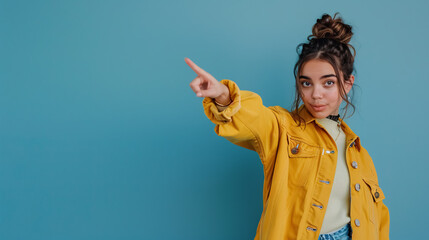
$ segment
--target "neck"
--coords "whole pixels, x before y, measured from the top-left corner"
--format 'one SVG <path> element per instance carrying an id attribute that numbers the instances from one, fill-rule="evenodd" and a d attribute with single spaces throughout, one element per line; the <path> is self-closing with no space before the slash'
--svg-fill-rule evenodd
<path id="1" fill-rule="evenodd" d="M 340 116 L 339 114 L 335 115 L 330 115 L 326 117 L 326 118 L 330 119 L 334 121 L 338 121 L 338 120 Z"/>

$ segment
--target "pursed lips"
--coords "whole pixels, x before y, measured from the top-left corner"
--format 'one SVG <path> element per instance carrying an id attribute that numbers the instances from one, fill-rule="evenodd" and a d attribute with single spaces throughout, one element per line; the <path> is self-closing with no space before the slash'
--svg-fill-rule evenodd
<path id="1" fill-rule="evenodd" d="M 311 105 L 312 108 L 317 111 L 320 111 L 324 109 L 326 105 Z"/>
<path id="2" fill-rule="evenodd" d="M 313 107 L 322 107 L 327 105 L 317 105 L 309 104 Z"/>

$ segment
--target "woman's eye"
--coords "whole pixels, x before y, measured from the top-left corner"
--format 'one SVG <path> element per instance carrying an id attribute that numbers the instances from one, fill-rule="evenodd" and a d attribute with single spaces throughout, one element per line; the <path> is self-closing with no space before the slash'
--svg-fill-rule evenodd
<path id="1" fill-rule="evenodd" d="M 327 85 L 329 86 L 334 84 L 334 81 L 327 81 L 326 84 Z"/>
<path id="2" fill-rule="evenodd" d="M 300 83 L 305 87 L 311 86 L 309 85 L 311 84 L 307 81 L 304 81 Z"/>

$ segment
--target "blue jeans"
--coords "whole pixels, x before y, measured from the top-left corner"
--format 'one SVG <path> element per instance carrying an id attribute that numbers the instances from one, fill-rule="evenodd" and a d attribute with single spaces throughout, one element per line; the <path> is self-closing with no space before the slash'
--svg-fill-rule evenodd
<path id="1" fill-rule="evenodd" d="M 352 229 L 350 223 L 349 223 L 345 225 L 345 226 L 338 230 L 333 232 L 322 234 L 320 234 L 318 240 L 351 240 Z"/>

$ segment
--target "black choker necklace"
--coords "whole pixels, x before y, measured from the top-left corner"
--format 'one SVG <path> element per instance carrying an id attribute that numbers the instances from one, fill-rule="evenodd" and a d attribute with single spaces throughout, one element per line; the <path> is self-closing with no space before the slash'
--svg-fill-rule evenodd
<path id="1" fill-rule="evenodd" d="M 338 120 L 340 116 L 339 114 L 337 115 L 330 115 L 326 117 L 326 118 L 330 119 L 334 121 L 338 121 Z"/>

